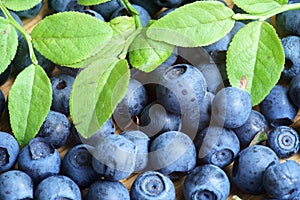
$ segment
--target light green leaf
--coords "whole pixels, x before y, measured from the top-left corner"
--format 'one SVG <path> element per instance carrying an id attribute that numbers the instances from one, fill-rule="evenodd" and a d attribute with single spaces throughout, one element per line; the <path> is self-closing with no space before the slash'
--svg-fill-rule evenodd
<path id="1" fill-rule="evenodd" d="M 223 37 L 231 30 L 234 25 L 234 21 L 231 17 L 235 14 L 230 8 L 226 6 L 222 3 L 218 1 L 199 1 L 180 7 L 175 10 L 162 18 L 154 22 L 149 28 L 147 32 L 147 36 L 152 39 L 165 42 L 171 44 L 184 47 L 192 47 L 205 46 L 213 43 L 217 41 Z"/>
<path id="2" fill-rule="evenodd" d="M 43 0 L 1 0 L 2 2 L 5 6 L 6 7 L 11 10 L 16 11 L 20 11 L 29 9 L 33 7 L 42 1 Z"/>
<path id="3" fill-rule="evenodd" d="M 109 1 L 111 0 L 78 0 L 78 4 L 84 5 L 88 6 L 93 5 L 104 3 Z"/>
<path id="4" fill-rule="evenodd" d="M 237 6 L 241 8 L 248 13 L 255 14 L 259 14 L 264 13 L 273 9 L 278 8 L 285 4 L 287 4 L 288 0 L 233 0 L 233 1 Z"/>
<path id="5" fill-rule="evenodd" d="M 135 27 L 135 23 L 133 18 L 131 17 L 125 16 L 121 16 L 119 17 L 113 18 L 109 23 L 113 30 L 115 34 L 117 34 L 125 38 L 126 39 L 136 30 Z"/>
<path id="6" fill-rule="evenodd" d="M 267 134 L 265 130 L 261 130 L 263 131 L 257 133 L 252 140 L 249 145 L 250 146 L 256 145 L 262 143 L 262 142 L 267 140 L 268 138 Z"/>
<path id="7" fill-rule="evenodd" d="M 28 144 L 31 139 L 35 137 L 44 121 L 50 109 L 51 104 L 52 100 L 52 92 L 51 85 L 50 81 L 42 67 L 34 65 L 29 65 L 31 66 L 25 68 L 17 77 L 13 85 L 10 90 L 8 97 L 8 106 L 10 118 L 10 122 L 12 130 L 16 138 L 21 146 Z"/>
<path id="8" fill-rule="evenodd" d="M 153 40 L 147 37 L 145 31 L 142 31 L 135 39 L 131 45 L 129 49 L 129 60 L 131 65 L 136 68 L 143 71 L 148 72 L 152 71 L 153 70 L 161 64 L 172 54 L 174 47 L 175 46 L 162 42 Z"/>
<path id="9" fill-rule="evenodd" d="M 108 24 L 97 19 L 89 15 L 77 12 L 63 12 L 57 14 L 51 15 L 42 20 L 33 30 L 32 33 L 33 42 L 36 49 L 42 53 L 45 57 L 60 65 L 67 66 L 71 66 L 76 63 L 78 63 L 94 55 L 99 47 L 110 39 L 112 35 L 112 30 Z"/>
<path id="10" fill-rule="evenodd" d="M 229 80 L 232 86 L 245 88 L 248 93 L 250 93 L 253 105 L 256 105 L 261 102 L 278 81 L 282 70 L 283 70 L 285 58 L 283 49 L 279 39 L 273 27 L 269 24 L 265 22 L 251 22 L 240 30 L 234 37 L 229 47 L 227 54 L 227 71 Z"/>
<path id="11" fill-rule="evenodd" d="M 16 31 L 13 26 L 9 23 L 9 21 L 1 17 L 0 18 L 0 53 L 1 57 L 0 62 L 0 73 L 2 73 L 8 66 L 10 64 L 16 53 L 18 44 L 18 37 Z"/>

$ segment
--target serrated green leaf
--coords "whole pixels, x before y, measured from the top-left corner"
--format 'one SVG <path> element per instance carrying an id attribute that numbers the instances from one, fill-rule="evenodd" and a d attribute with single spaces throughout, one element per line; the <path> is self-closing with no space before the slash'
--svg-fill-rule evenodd
<path id="1" fill-rule="evenodd" d="M 285 4 L 287 4 L 288 0 L 233 0 L 233 1 L 237 6 L 241 8 L 245 11 L 252 14 L 260 14 L 269 11 L 273 9 L 278 8 Z"/>
<path id="2" fill-rule="evenodd" d="M 12 130 L 17 140 L 22 147 L 27 144 L 31 139 L 35 137 L 44 121 L 50 109 L 51 104 L 52 100 L 52 90 L 50 81 L 42 67 L 34 65 L 29 65 L 31 66 L 25 68 L 17 77 L 14 83 L 9 92 L 8 99 L 8 106 L 10 118 L 10 122 Z"/>
<path id="3" fill-rule="evenodd" d="M 134 40 L 129 49 L 129 60 L 131 65 L 136 68 L 145 72 L 149 72 L 153 70 L 161 64 L 172 54 L 174 47 L 175 46 L 162 42 L 153 40 L 147 37 L 146 32 L 147 31 L 142 31 Z"/>
<path id="4" fill-rule="evenodd" d="M 274 28 L 269 24 L 265 22 L 251 22 L 241 29 L 234 37 L 227 52 L 227 70 L 229 81 L 232 86 L 245 88 L 247 92 L 250 93 L 253 105 L 256 105 L 261 102 L 278 81 L 282 70 L 283 70 L 285 58 L 284 57 L 284 52 L 282 46 Z"/>
<path id="5" fill-rule="evenodd" d="M 0 62 L 0 75 L 6 69 L 11 62 L 15 55 L 17 50 L 18 42 L 18 37 L 16 31 L 13 26 L 9 23 L 9 21 L 1 17 L 0 18 L 0 53 L 1 57 Z"/>
<path id="6" fill-rule="evenodd" d="M 115 34 L 117 34 L 125 38 L 126 39 L 136 30 L 135 27 L 135 23 L 133 18 L 131 17 L 125 16 L 121 16 L 119 17 L 113 18 L 109 23 L 113 30 Z"/>
<path id="7" fill-rule="evenodd" d="M 81 62 L 95 54 L 97 48 L 110 39 L 112 35 L 112 30 L 108 24 L 97 19 L 89 15 L 77 12 L 63 12 L 49 16 L 44 19 L 33 29 L 32 34 L 33 41 L 35 48 L 43 54 L 47 58 L 60 65 L 67 66 L 72 66 L 73 64 Z"/>
<path id="8" fill-rule="evenodd" d="M 161 41 L 178 46 L 185 47 L 192 47 L 205 46 L 213 43 L 217 41 L 223 37 L 231 30 L 234 25 L 234 21 L 231 17 L 235 14 L 230 8 L 226 6 L 222 3 L 217 1 L 199 1 L 180 7 L 175 10 L 162 18 L 154 22 L 149 28 L 147 32 L 147 36 L 151 39 Z"/>
<path id="9" fill-rule="evenodd" d="M 78 0 L 78 4 L 84 5 L 87 6 L 99 4 L 104 3 L 109 1 L 111 0 Z"/>
<path id="10" fill-rule="evenodd" d="M 20 11 L 29 9 L 33 7 L 42 1 L 43 0 L 1 0 L 2 2 L 5 6 L 6 7 L 11 10 L 16 11 Z"/>

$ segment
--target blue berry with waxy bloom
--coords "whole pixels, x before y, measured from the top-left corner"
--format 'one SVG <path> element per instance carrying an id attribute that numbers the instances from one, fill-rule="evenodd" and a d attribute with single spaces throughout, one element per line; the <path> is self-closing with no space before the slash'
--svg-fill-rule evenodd
<path id="1" fill-rule="evenodd" d="M 149 161 L 153 170 L 157 170 L 163 174 L 168 176 L 173 179 L 176 179 L 182 177 L 195 167 L 196 163 L 196 150 L 195 146 L 193 142 L 187 134 L 181 132 L 175 131 L 169 131 L 160 135 L 153 140 L 150 146 Z"/>
<path id="2" fill-rule="evenodd" d="M 5 71 L 0 74 L 0 86 L 4 84 L 5 82 L 6 84 L 6 82 L 9 78 L 11 74 L 12 70 L 12 64 L 8 64 L 10 65 L 5 69 Z"/>
<path id="3" fill-rule="evenodd" d="M 62 199 L 73 200 L 80 200 L 82 199 L 81 194 L 81 192 L 79 188 L 73 180 L 66 176 L 60 175 L 55 175 L 49 177 L 45 179 L 41 182 L 38 185 L 35 190 L 34 196 L 36 200 Z"/>
<path id="4" fill-rule="evenodd" d="M 287 36 L 283 38 L 282 37 L 281 42 L 282 46 L 284 50 L 285 56 L 285 67 L 283 71 L 282 70 L 282 75 L 286 78 L 291 79 L 300 73 L 300 37 L 298 36 Z"/>
<path id="5" fill-rule="evenodd" d="M 165 7 L 170 8 L 177 7 L 184 1 L 182 0 L 153 0 L 156 4 L 162 7 Z"/>
<path id="6" fill-rule="evenodd" d="M 86 10 L 80 10 L 80 12 L 90 15 L 97 18 L 98 19 L 102 21 L 106 21 L 104 19 L 100 14 L 93 10 L 89 9 L 84 9 Z"/>
<path id="7" fill-rule="evenodd" d="M 175 188 L 173 183 L 170 179 L 170 178 L 158 172 L 154 171 L 146 171 L 138 176 L 133 183 L 131 188 L 130 193 L 131 200 L 141 200 L 139 199 L 148 200 L 175 200 Z"/>
<path id="8" fill-rule="evenodd" d="M 130 198 L 129 193 L 127 189 L 122 183 L 118 181 L 103 180 L 99 180 L 95 182 L 89 187 L 89 188 L 86 194 L 85 200 L 130 200 Z"/>
<path id="9" fill-rule="evenodd" d="M 207 85 L 207 90 L 212 93 L 215 94 L 217 93 L 218 89 L 218 88 L 222 83 L 223 85 L 223 80 L 219 70 L 216 64 L 212 63 L 203 63 L 199 65 L 199 69 L 202 73 L 205 78 Z"/>
<path id="10" fill-rule="evenodd" d="M 246 193 L 253 194 L 261 194 L 265 193 L 263 185 L 263 176 L 266 169 L 270 166 L 274 164 L 279 164 L 279 159 L 274 151 L 268 147 L 260 145 L 254 145 L 249 147 L 248 147 L 241 151 L 236 158 L 233 165 L 232 170 L 232 179 L 233 183 L 237 186 L 237 188 Z"/>
<path id="11" fill-rule="evenodd" d="M 28 145 L 23 148 L 20 152 L 18 159 L 18 169 L 27 173 L 32 179 L 35 185 L 44 179 L 50 176 L 58 174 L 60 171 L 61 163 L 61 159 L 58 151 L 54 147 L 47 143 L 45 139 L 37 137 L 31 140 Z"/>
<path id="12" fill-rule="evenodd" d="M 30 176 L 23 172 L 18 170 L 10 170 L 0 175 L 0 199 L 3 200 L 10 200 L 33 199 L 33 183 L 30 177 Z"/>
<path id="13" fill-rule="evenodd" d="M 240 150 L 240 144 L 238 138 L 233 130 L 215 126 L 209 126 L 200 132 L 196 139 L 196 146 L 198 158 L 201 163 L 209 164 L 213 164 L 219 167 L 224 167 L 230 164 L 238 154 Z"/>
<path id="14" fill-rule="evenodd" d="M 289 96 L 287 87 L 280 85 L 276 85 L 259 105 L 260 111 L 266 118 L 270 125 L 274 127 L 281 126 L 288 126 L 292 124 L 296 115 L 298 110 L 297 108 L 293 103 Z"/>
<path id="15" fill-rule="evenodd" d="M 291 81 L 289 85 L 289 95 L 292 101 L 297 107 L 298 108 L 300 108 L 300 73 L 294 77 Z"/>
<path id="16" fill-rule="evenodd" d="M 300 165 L 296 161 L 290 160 L 286 160 L 286 162 L 281 163 L 273 165 L 267 168 L 264 174 L 263 179 L 263 184 L 266 191 L 268 193 L 273 197 L 277 199 L 295 199 L 295 197 L 299 197 L 300 195 Z"/>
<path id="17" fill-rule="evenodd" d="M 225 172 L 220 168 L 216 166 L 209 164 L 199 166 L 193 169 L 187 176 L 184 182 L 184 195 L 185 199 L 205 199 L 210 200 L 215 199 L 222 200 L 226 200 L 229 194 L 230 190 L 230 183 L 228 178 Z"/>
<path id="18" fill-rule="evenodd" d="M 19 151 L 19 145 L 15 138 L 10 134 L 5 132 L 0 132 L 0 139 L 1 137 L 0 144 L 0 172 L 3 172 L 8 170 L 11 169 L 16 162 L 18 157 Z"/>
<path id="19" fill-rule="evenodd" d="M 287 126 L 278 126 L 280 127 L 276 127 L 268 134 L 267 145 L 269 147 L 277 154 L 279 158 L 288 158 L 294 155 L 299 151 L 300 145 L 299 136 L 297 132 L 293 129 Z"/>
<path id="20" fill-rule="evenodd" d="M 4 110 L 6 106 L 6 102 L 5 97 L 1 89 L 0 92 L 0 117 L 1 115 Z"/>
<path id="21" fill-rule="evenodd" d="M 48 0 L 48 7 L 50 11 L 55 12 L 61 12 L 66 11 L 68 4 L 73 0 Z"/>
<path id="22" fill-rule="evenodd" d="M 138 5 L 144 8 L 150 15 L 154 15 L 159 12 L 162 8 L 162 7 L 158 5 L 153 1 L 137 0 L 132 0 L 131 2 L 134 4 Z"/>
<path id="23" fill-rule="evenodd" d="M 26 10 L 20 11 L 16 11 L 15 13 L 21 18 L 32 18 L 36 16 L 41 11 L 44 1 L 45 0 L 43 0 L 38 3 L 38 4 L 31 8 Z"/>
<path id="24" fill-rule="evenodd" d="M 111 0 L 104 3 L 102 3 L 90 6 L 91 9 L 94 10 L 104 17 L 105 20 L 108 21 L 110 20 L 112 14 L 118 9 L 122 7 L 124 7 L 120 1 L 118 0 Z"/>

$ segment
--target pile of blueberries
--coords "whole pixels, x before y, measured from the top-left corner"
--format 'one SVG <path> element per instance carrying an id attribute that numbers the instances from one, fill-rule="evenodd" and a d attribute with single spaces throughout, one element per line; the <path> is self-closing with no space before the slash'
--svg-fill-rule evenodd
<path id="1" fill-rule="evenodd" d="M 12 134 L 0 131 L 0 200 L 36 199 L 41 200 L 52 199 L 93 200 L 97 199 L 118 200 L 173 200 L 177 197 L 173 181 L 184 178 L 183 193 L 185 199 L 209 199 L 226 200 L 233 186 L 237 187 L 241 192 L 255 195 L 261 194 L 270 199 L 300 199 L 300 164 L 292 160 L 279 160 L 289 158 L 298 153 L 300 145 L 298 132 L 292 126 L 300 105 L 300 10 L 294 10 L 279 14 L 276 18 L 279 33 L 286 36 L 281 39 L 286 58 L 286 66 L 282 74 L 282 79 L 289 83 L 288 87 L 283 85 L 276 85 L 258 107 L 253 108 L 250 95 L 242 89 L 230 86 L 225 70 L 226 52 L 232 38 L 238 30 L 244 26 L 244 22 L 237 22 L 231 32 L 214 44 L 199 48 L 175 48 L 173 54 L 161 65 L 151 73 L 145 73 L 132 68 L 130 82 L 125 96 L 115 110 L 112 116 L 96 134 L 87 139 L 80 136 L 70 119 L 69 100 L 73 82 L 79 71 L 54 64 L 36 51 L 39 63 L 45 70 L 51 79 L 53 93 L 51 110 L 35 138 L 26 146 L 21 148 Z M 105 21 L 121 15 L 130 15 L 118 0 L 114 0 L 94 6 L 86 7 L 79 5 L 73 0 L 47 0 L 48 8 L 53 13 L 68 11 L 77 11 L 86 13 Z M 140 13 L 143 26 L 147 24 L 151 18 L 161 18 L 178 7 L 196 0 L 132 0 L 133 5 Z M 16 56 L 7 70 L 0 75 L 0 85 L 4 84 L 10 76 L 14 76 L 30 64 L 29 52 L 25 40 L 19 34 L 19 44 Z M 29 10 L 10 14 L 22 25 L 22 18 L 30 18 L 38 14 L 44 1 Z M 7 114 L 5 97 L 0 91 L 0 111 L 3 115 Z M 128 192 L 122 181 L 133 175 L 137 176 Z M 67 152 L 63 157 L 58 150 L 63 146 L 69 147 Z M 233 163 L 231 173 L 224 169 Z M 264 132 L 267 136 L 266 140 L 259 139 Z M 234 5 L 234 10 L 241 10 Z"/>

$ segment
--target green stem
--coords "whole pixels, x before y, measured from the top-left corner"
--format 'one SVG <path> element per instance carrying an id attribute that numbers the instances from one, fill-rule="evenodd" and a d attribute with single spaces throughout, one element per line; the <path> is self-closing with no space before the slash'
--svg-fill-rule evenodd
<path id="1" fill-rule="evenodd" d="M 138 29 L 142 28 L 142 26 L 138 11 L 134 8 L 128 0 L 121 0 L 121 2 L 124 6 L 124 7 L 130 11 L 134 19 L 137 30 Z"/>
<path id="2" fill-rule="evenodd" d="M 10 22 L 22 35 L 26 41 L 28 45 L 29 49 L 30 57 L 33 64 L 38 65 L 38 62 L 34 52 L 34 50 L 31 40 L 32 42 L 32 39 L 29 33 L 27 33 L 25 29 L 17 23 L 11 15 L 9 11 L 7 9 L 3 4 L 1 0 L 0 1 L 0 8 L 3 12 L 5 16 Z"/>
<path id="3" fill-rule="evenodd" d="M 291 10 L 295 10 L 300 9 L 300 3 L 294 3 L 292 4 L 286 4 L 282 6 L 266 12 L 263 14 L 242 14 L 238 13 L 232 16 L 234 17 L 231 17 L 235 20 L 258 20 L 263 21 L 273 16 L 283 12 Z"/>

